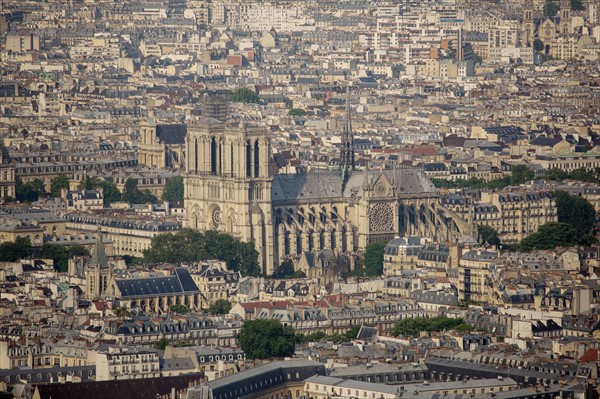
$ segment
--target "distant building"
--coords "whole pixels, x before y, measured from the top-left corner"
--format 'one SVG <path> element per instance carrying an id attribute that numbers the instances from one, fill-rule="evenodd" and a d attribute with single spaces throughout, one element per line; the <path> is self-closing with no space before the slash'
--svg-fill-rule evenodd
<path id="1" fill-rule="evenodd" d="M 138 149 L 138 163 L 141 165 L 154 168 L 179 168 L 183 167 L 185 160 L 185 153 L 184 148 L 187 129 L 185 124 L 174 124 L 168 125 L 151 122 L 143 120 L 140 126 L 140 143 Z"/>

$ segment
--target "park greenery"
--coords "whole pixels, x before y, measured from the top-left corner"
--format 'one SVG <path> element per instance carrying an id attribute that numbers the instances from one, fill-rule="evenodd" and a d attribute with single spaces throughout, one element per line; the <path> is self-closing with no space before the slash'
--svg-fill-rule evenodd
<path id="1" fill-rule="evenodd" d="M 418 337 L 421 332 L 437 332 L 446 330 L 465 331 L 470 331 L 475 329 L 474 327 L 464 322 L 464 320 L 460 318 L 457 319 L 439 316 L 441 317 L 425 318 L 410 318 L 404 319 L 396 323 L 392 329 L 391 334 L 394 336 L 407 336 Z"/>
<path id="2" fill-rule="evenodd" d="M 84 246 L 72 246 L 68 247 L 55 244 L 45 244 L 40 247 L 32 247 L 29 237 L 19 237 L 13 242 L 5 242 L 0 245 L 0 261 L 14 262 L 20 259 L 25 259 L 34 257 L 53 260 L 55 269 L 60 272 L 66 272 L 68 269 L 68 259 L 75 256 L 90 256 L 89 252 Z"/>
<path id="3" fill-rule="evenodd" d="M 519 251 L 528 252 L 534 250 L 541 250 L 552 249 L 561 246 L 567 247 L 577 245 L 581 242 L 578 238 L 576 229 L 571 225 L 567 223 L 555 222 L 549 222 L 539 227 L 538 231 L 524 238 L 518 246 Z"/>
<path id="4" fill-rule="evenodd" d="M 477 228 L 478 241 L 482 244 L 486 244 L 493 247 L 498 247 L 501 243 L 499 238 L 498 231 L 492 227 L 487 225 L 478 225 Z"/>
<path id="5" fill-rule="evenodd" d="M 124 190 L 122 194 L 122 200 L 131 204 L 145 204 L 156 203 L 159 201 L 148 189 L 142 190 L 139 189 L 137 180 L 131 179 L 126 179 Z"/>
<path id="6" fill-rule="evenodd" d="M 211 304 L 207 310 L 208 313 L 214 315 L 221 315 L 228 314 L 232 307 L 231 303 L 228 301 L 224 299 L 217 299 L 216 301 Z"/>
<path id="7" fill-rule="evenodd" d="M 365 250 L 364 257 L 363 270 L 365 275 L 371 277 L 377 277 L 383 275 L 383 269 L 384 249 L 386 245 L 386 242 L 378 242 L 367 245 Z"/>
<path id="8" fill-rule="evenodd" d="M 556 202 L 558 218 L 558 222 L 568 223 L 576 230 L 577 236 L 584 240 L 589 236 L 594 226 L 596 218 L 596 212 L 594 207 L 587 199 L 577 196 L 571 195 L 564 191 L 558 190 L 554 192 L 554 197 Z"/>
<path id="9" fill-rule="evenodd" d="M 233 91 L 230 95 L 230 99 L 232 102 L 251 103 L 259 103 L 260 99 L 259 95 L 254 91 L 248 88 L 240 88 Z"/>
<path id="10" fill-rule="evenodd" d="M 289 115 L 292 116 L 296 116 L 301 117 L 306 115 L 306 111 L 304 109 L 298 108 L 291 108 L 288 112 Z"/>
<path id="11" fill-rule="evenodd" d="M 229 269 L 240 272 L 244 276 L 257 276 L 261 273 L 258 263 L 258 254 L 252 242 L 242 242 L 235 239 L 230 235 L 214 231 L 201 232 L 186 228 L 174 233 L 160 234 L 151 239 L 151 247 L 144 252 L 144 260 L 149 263 L 158 263 L 163 262 L 177 264 L 184 262 L 197 262 L 208 259 L 216 259 L 225 261 Z"/>
<path id="12" fill-rule="evenodd" d="M 248 320 L 244 322 L 237 338 L 238 344 L 244 352 L 248 359 L 266 359 L 274 357 L 287 357 L 293 355 L 295 349 L 296 337 L 294 329 L 290 326 L 284 326 L 279 320 L 273 319 L 257 319 L 253 320 Z"/>
<path id="13" fill-rule="evenodd" d="M 286 260 L 276 267 L 271 277 L 278 279 L 299 278 L 305 278 L 306 274 L 301 271 L 295 271 L 293 262 Z"/>
<path id="14" fill-rule="evenodd" d="M 110 206 L 111 203 L 121 201 L 121 193 L 115 183 L 97 178 L 98 177 L 93 177 L 86 176 L 85 180 L 79 185 L 79 190 L 84 190 L 103 189 L 103 202 L 104 206 Z"/>
<path id="15" fill-rule="evenodd" d="M 175 176 L 170 178 L 165 186 L 162 196 L 162 200 L 169 202 L 176 202 L 183 201 L 184 197 L 184 186 L 183 177 L 179 176 Z"/>
<path id="16" fill-rule="evenodd" d="M 61 197 L 61 193 L 63 189 L 69 189 L 69 185 L 70 183 L 69 179 L 66 175 L 62 174 L 55 177 L 51 180 L 50 191 L 50 195 L 55 198 Z"/>
<path id="17" fill-rule="evenodd" d="M 35 179 L 29 182 L 24 183 L 18 176 L 15 181 L 16 200 L 22 202 L 33 202 L 38 200 L 40 196 L 46 195 L 45 185 L 43 180 L 39 179 Z"/>
<path id="18" fill-rule="evenodd" d="M 319 331 L 304 335 L 305 334 L 296 333 L 291 326 L 284 326 L 279 320 L 273 319 L 256 319 L 244 322 L 237 338 L 238 343 L 249 359 L 265 359 L 275 357 L 284 357 L 292 355 L 296 344 L 303 344 L 311 342 L 332 342 L 337 343 L 348 342 L 357 338 L 361 325 L 356 325 L 349 329 L 346 333 L 342 334 L 336 333 L 328 335 L 324 331 Z"/>

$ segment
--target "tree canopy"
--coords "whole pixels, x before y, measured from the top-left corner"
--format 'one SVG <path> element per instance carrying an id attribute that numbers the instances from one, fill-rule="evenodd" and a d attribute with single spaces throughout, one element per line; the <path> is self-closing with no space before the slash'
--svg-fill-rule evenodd
<path id="1" fill-rule="evenodd" d="M 570 194 L 564 191 L 557 190 L 554 195 L 556 202 L 558 217 L 559 222 L 567 223 L 574 227 L 577 232 L 577 236 L 580 240 L 583 239 L 590 234 L 595 223 L 596 217 L 596 212 L 594 207 L 589 201 L 582 197 L 570 195 Z"/>
<path id="2" fill-rule="evenodd" d="M 290 356 L 294 353 L 296 338 L 295 332 L 291 326 L 284 326 L 279 320 L 273 319 L 257 319 L 245 321 L 236 340 L 248 359 L 265 359 L 275 357 L 283 357 Z"/>
<path id="3" fill-rule="evenodd" d="M 19 237 L 13 242 L 5 242 L 0 244 L 0 261 L 14 262 L 20 259 L 29 257 L 32 253 L 32 248 L 30 240 L 28 237 Z"/>
<path id="4" fill-rule="evenodd" d="M 552 17 L 556 16 L 560 8 L 557 2 L 556 2 L 552 0 L 546 0 L 546 1 L 543 7 L 543 15 L 547 17 Z"/>
<path id="5" fill-rule="evenodd" d="M 137 181 L 133 179 L 127 179 L 125 185 L 124 190 L 121 199 L 131 204 L 142 204 L 157 203 L 157 198 L 148 190 L 139 190 Z"/>
<path id="6" fill-rule="evenodd" d="M 474 327 L 465 323 L 463 319 L 459 318 L 457 319 L 439 316 L 441 317 L 425 318 L 410 318 L 404 319 L 396 323 L 392 329 L 391 334 L 394 336 L 411 336 L 416 337 L 422 332 L 428 332 L 448 330 L 466 331 L 475 329 Z"/>
<path id="7" fill-rule="evenodd" d="M 67 247 L 55 244 L 46 244 L 39 248 L 32 247 L 29 237 L 19 237 L 13 242 L 5 242 L 0 245 L 0 261 L 6 261 L 13 262 L 22 259 L 28 258 L 32 256 L 38 256 L 45 259 L 53 259 L 55 271 L 66 272 L 68 269 L 68 259 L 74 256 L 90 256 L 89 251 L 84 247 L 79 245 L 75 246 Z"/>
<path id="8" fill-rule="evenodd" d="M 42 248 L 40 255 L 41 258 L 52 259 L 54 263 L 55 270 L 62 272 L 68 272 L 68 260 L 75 256 L 89 256 L 90 254 L 86 248 L 82 246 L 77 246 L 67 247 L 55 244 L 45 244 Z"/>
<path id="9" fill-rule="evenodd" d="M 383 269 L 384 249 L 386 245 L 386 242 L 378 242 L 367 245 L 365 250 L 364 257 L 364 271 L 365 275 L 372 277 L 377 277 L 382 275 Z"/>
<path id="10" fill-rule="evenodd" d="M 182 176 L 174 176 L 168 180 L 163 192 L 162 197 L 163 201 L 172 202 L 183 201 L 184 197 L 184 184 Z"/>
<path id="11" fill-rule="evenodd" d="M 50 192 L 53 197 L 57 198 L 61 196 L 61 193 L 62 189 L 69 189 L 69 185 L 70 183 L 69 179 L 66 175 L 62 174 L 61 175 L 54 177 L 51 181 L 51 185 Z"/>
<path id="12" fill-rule="evenodd" d="M 577 245 L 579 242 L 577 231 L 573 226 L 567 223 L 557 222 L 549 222 L 539 227 L 537 232 L 528 236 L 521 241 L 518 248 L 522 251 L 527 252 L 534 250 L 541 250 L 552 249 L 561 246 L 567 247 Z"/>
<path id="13" fill-rule="evenodd" d="M 254 103 L 259 103 L 260 99 L 259 95 L 254 91 L 248 88 L 240 88 L 233 91 L 230 96 L 230 100 L 233 102 Z"/>
<path id="14" fill-rule="evenodd" d="M 80 184 L 79 189 L 83 190 L 102 189 L 103 191 L 103 204 L 105 207 L 110 206 L 110 204 L 114 202 L 121 201 L 121 193 L 114 182 L 102 180 L 96 177 L 92 178 L 88 176 L 86 176 L 85 180 Z"/>
<path id="15" fill-rule="evenodd" d="M 307 277 L 305 273 L 301 271 L 295 271 L 293 263 L 289 260 L 286 260 L 276 267 L 272 275 L 273 278 L 281 279 L 292 278 L 300 278 Z"/>
<path id="16" fill-rule="evenodd" d="M 292 116 L 304 116 L 306 115 L 306 111 L 304 109 L 298 108 L 291 108 L 288 112 L 289 115 Z"/>
<path id="17" fill-rule="evenodd" d="M 480 243 L 487 244 L 491 246 L 498 247 L 500 244 L 500 240 L 498 235 L 498 231 L 492 227 L 488 225 L 478 225 L 477 228 L 478 240 Z"/>
<path id="18" fill-rule="evenodd" d="M 224 299 L 217 299 L 216 301 L 211 304 L 207 310 L 209 314 L 216 315 L 221 315 L 226 314 L 230 311 L 232 306 L 230 302 Z"/>
<path id="19" fill-rule="evenodd" d="M 238 271 L 245 276 L 256 276 L 260 274 L 260 268 L 258 264 L 258 253 L 252 243 L 238 241 L 230 235 L 214 231 L 207 231 L 203 233 L 187 228 L 174 233 L 161 234 L 154 237 L 151 242 L 151 247 L 143 253 L 146 262 L 154 263 L 159 262 L 175 263 L 200 261 L 208 259 L 218 259 L 226 262 L 229 269 Z"/>
<path id="20" fill-rule="evenodd" d="M 40 195 L 44 195 L 46 193 L 44 181 L 40 179 L 34 179 L 33 181 L 25 183 L 18 177 L 16 177 L 15 184 L 16 200 L 23 202 L 33 202 L 38 200 Z"/>

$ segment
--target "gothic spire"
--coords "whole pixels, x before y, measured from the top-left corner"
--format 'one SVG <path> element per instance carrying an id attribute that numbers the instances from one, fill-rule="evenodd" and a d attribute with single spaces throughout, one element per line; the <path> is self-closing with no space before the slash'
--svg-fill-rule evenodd
<path id="1" fill-rule="evenodd" d="M 101 229 L 99 226 L 97 230 L 96 241 L 96 245 L 92 250 L 90 264 L 97 267 L 104 268 L 108 267 L 108 259 L 105 252 L 105 248 L 103 243 Z"/>
<path id="2" fill-rule="evenodd" d="M 353 143 L 354 139 L 352 129 L 350 99 L 350 88 L 349 84 L 346 88 L 346 110 L 345 123 L 343 128 L 340 158 L 340 165 L 344 182 L 344 186 L 349 176 L 349 175 L 355 168 L 355 157 Z"/>

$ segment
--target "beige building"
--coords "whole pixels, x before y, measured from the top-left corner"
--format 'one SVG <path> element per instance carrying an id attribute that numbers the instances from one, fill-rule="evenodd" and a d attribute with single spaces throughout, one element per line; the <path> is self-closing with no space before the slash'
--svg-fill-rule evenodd
<path id="1" fill-rule="evenodd" d="M 473 204 L 473 198 L 455 196 L 444 199 L 444 205 L 461 216 L 464 220 L 468 220 L 477 225 L 486 225 L 496 229 L 502 243 L 512 243 L 519 242 L 528 235 L 537 232 L 538 228 L 545 223 L 557 221 L 557 212 L 555 200 L 549 192 L 514 189 L 515 190 L 491 191 L 482 191 L 479 200 Z"/>
<path id="2" fill-rule="evenodd" d="M 463 253 L 460 259 L 459 270 L 459 277 L 458 296 L 460 301 L 472 301 L 484 303 L 488 302 L 488 294 L 490 293 L 492 284 L 491 279 L 491 273 L 490 268 L 494 259 L 498 256 L 497 252 L 473 249 L 467 252 Z"/>
<path id="3" fill-rule="evenodd" d="M 240 276 L 239 272 L 234 272 L 227 269 L 226 261 L 212 261 L 207 263 L 203 263 L 196 268 L 191 270 L 191 276 L 194 281 L 210 305 L 219 299 L 229 300 L 230 292 L 236 291 Z"/>
<path id="4" fill-rule="evenodd" d="M 96 369 L 96 381 L 150 378 L 161 377 L 158 353 L 151 351 L 143 350 L 136 348 L 110 347 L 107 351 L 100 352 L 96 353 L 95 359 Z"/>

